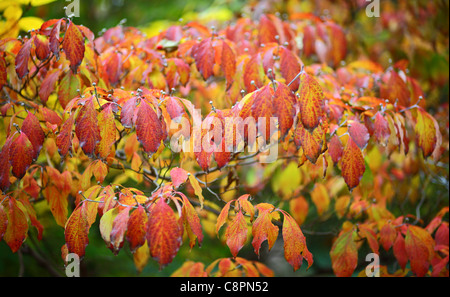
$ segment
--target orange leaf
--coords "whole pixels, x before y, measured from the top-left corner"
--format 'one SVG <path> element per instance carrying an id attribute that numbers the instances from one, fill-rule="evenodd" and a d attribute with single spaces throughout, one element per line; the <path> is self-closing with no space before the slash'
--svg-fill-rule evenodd
<path id="1" fill-rule="evenodd" d="M 330 252 L 330 255 L 332 263 L 332 267 L 335 274 L 339 277 L 350 277 L 353 273 L 357 265 L 358 261 L 358 256 L 357 247 L 353 237 L 356 235 L 354 230 L 349 230 L 342 233 L 335 241 Z"/>
<path id="2" fill-rule="evenodd" d="M 94 106 L 94 96 L 91 96 L 80 109 L 76 122 L 75 132 L 80 142 L 80 146 L 85 154 L 89 156 L 93 155 L 97 144 L 101 139 L 97 116 L 98 113 Z"/>
<path id="3" fill-rule="evenodd" d="M 4 208 L 0 203 L 0 241 L 1 241 L 6 231 L 8 223 L 8 216 L 4 209 Z"/>
<path id="4" fill-rule="evenodd" d="M 212 45 L 211 38 L 207 38 L 197 44 L 193 47 L 192 51 L 196 64 L 198 70 L 204 79 L 205 81 L 213 74 L 214 58 L 214 50 Z"/>
<path id="5" fill-rule="evenodd" d="M 180 193 L 182 197 L 183 201 L 182 213 L 183 215 L 183 220 L 187 230 L 188 230 L 188 236 L 190 240 L 190 247 L 192 248 L 195 244 L 195 240 L 198 239 L 198 245 L 201 246 L 203 240 L 203 236 L 202 229 L 198 215 L 195 209 L 184 194 Z"/>
<path id="6" fill-rule="evenodd" d="M 167 205 L 165 201 L 161 198 L 152 206 L 147 225 L 147 234 L 146 236 L 150 251 L 151 256 L 158 262 L 161 268 L 172 262 L 173 259 L 177 253 L 182 241 L 182 237 L 183 229 L 171 208 Z"/>
<path id="7" fill-rule="evenodd" d="M 176 167 L 171 170 L 170 174 L 173 186 L 175 187 L 173 188 L 177 188 L 187 180 L 188 176 L 188 172 L 185 170 L 181 168 Z"/>
<path id="8" fill-rule="evenodd" d="M 201 208 L 203 208 L 204 198 L 202 194 L 202 189 L 198 181 L 194 175 L 190 174 L 188 177 L 192 187 L 194 188 L 195 195 L 197 196 L 200 202 Z"/>
<path id="9" fill-rule="evenodd" d="M 125 233 L 127 230 L 127 226 L 129 218 L 129 212 L 131 208 L 132 207 L 127 207 L 119 212 L 115 218 L 112 224 L 112 228 L 110 236 L 111 242 L 111 247 L 115 253 L 113 254 L 117 254 L 123 245 L 123 241 Z"/>
<path id="10" fill-rule="evenodd" d="M 28 114 L 24 121 L 21 129 L 27 136 L 31 143 L 33 147 L 34 154 L 33 155 L 33 159 L 36 160 L 38 156 L 43 144 L 45 139 L 45 135 L 36 116 L 32 113 L 28 111 Z"/>
<path id="11" fill-rule="evenodd" d="M 397 232 L 397 236 L 393 246 L 394 257 L 395 256 L 401 268 L 404 270 L 408 261 L 408 257 L 406 251 L 405 244 L 405 240 L 401 232 Z"/>
<path id="12" fill-rule="evenodd" d="M 397 233 L 394 226 L 389 222 L 385 223 L 387 224 L 384 224 L 380 231 L 380 243 L 387 252 L 393 245 L 397 237 Z"/>
<path id="13" fill-rule="evenodd" d="M 337 164 L 341 158 L 343 154 L 343 150 L 344 150 L 341 142 L 338 136 L 335 133 L 331 139 L 328 148 L 328 152 L 331 157 L 334 164 Z"/>
<path id="14" fill-rule="evenodd" d="M 26 171 L 33 161 L 34 150 L 32 144 L 29 140 L 27 136 L 24 132 L 20 132 L 18 137 L 12 142 L 9 151 L 9 160 L 12 166 L 12 172 L 14 176 L 20 179 L 25 175 Z"/>
<path id="15" fill-rule="evenodd" d="M 320 121 L 323 116 L 324 104 L 324 97 L 322 89 L 318 82 L 311 76 L 304 71 L 300 77 L 301 81 L 299 91 L 299 96 L 300 118 L 303 125 L 306 129 L 312 129 L 318 126 Z"/>
<path id="16" fill-rule="evenodd" d="M 227 202 L 225 206 L 222 209 L 217 219 L 216 224 L 215 231 L 216 229 L 216 233 L 218 236 L 220 228 L 226 223 L 228 216 L 229 210 L 232 202 L 236 200 L 232 200 L 228 202 Z"/>
<path id="17" fill-rule="evenodd" d="M 232 221 L 228 226 L 225 233 L 226 239 L 226 243 L 230 250 L 233 257 L 236 257 L 241 248 L 243 247 L 247 239 L 247 234 L 248 230 L 247 227 L 247 223 L 242 212 L 240 210 L 236 215 Z"/>
<path id="18" fill-rule="evenodd" d="M 102 106 L 103 110 L 98 114 L 98 123 L 102 123 L 99 125 L 100 131 L 100 140 L 97 145 L 97 149 L 98 153 L 101 158 L 106 159 L 110 154 L 113 150 L 113 147 L 116 140 L 116 136 L 117 132 L 114 117 L 113 109 L 113 104 L 107 104 Z"/>
<path id="19" fill-rule="evenodd" d="M 349 120 L 348 123 L 348 127 L 349 125 L 348 131 L 353 140 L 358 146 L 360 149 L 364 149 L 366 146 L 369 140 L 370 136 L 368 130 L 365 125 L 353 120 Z"/>
<path id="20" fill-rule="evenodd" d="M 266 240 L 268 240 L 268 245 L 269 251 L 273 246 L 278 236 L 279 228 L 271 222 L 270 210 L 259 209 L 259 213 L 258 216 L 254 222 L 252 228 L 252 233 L 253 237 L 252 244 L 254 248 L 255 253 L 259 256 L 259 252 L 261 244 Z"/>
<path id="21" fill-rule="evenodd" d="M 290 83 L 300 72 L 302 67 L 301 64 L 302 64 L 300 60 L 293 52 L 286 48 L 282 46 L 281 49 L 280 65 L 280 69 L 281 73 L 287 84 L 292 83 L 289 87 L 292 91 L 296 92 L 300 85 L 300 78 L 297 78 L 294 82 Z"/>
<path id="22" fill-rule="evenodd" d="M 350 191 L 358 185 L 365 170 L 365 165 L 364 158 L 361 151 L 354 141 L 350 138 L 349 138 L 345 149 L 343 155 L 341 162 L 342 175 Z"/>
<path id="23" fill-rule="evenodd" d="M 279 128 L 281 134 L 281 138 L 284 139 L 293 124 L 296 110 L 295 109 L 296 99 L 293 93 L 289 87 L 282 83 L 276 82 L 276 90 L 274 94 L 272 99 L 273 105 L 273 115 L 278 118 Z"/>
<path id="24" fill-rule="evenodd" d="M 296 221 L 285 211 L 281 210 L 284 215 L 284 219 L 283 223 L 282 232 L 284 244 L 284 255 L 289 264 L 293 267 L 295 271 L 301 267 L 303 259 L 304 257 L 308 261 L 308 265 L 307 269 L 309 269 L 313 263 L 313 258 L 312 254 L 308 250 L 306 244 L 306 239 Z"/>
<path id="25" fill-rule="evenodd" d="M 136 132 L 137 138 L 142 145 L 145 152 L 150 155 L 157 152 L 160 145 L 163 137 L 163 133 L 161 123 L 158 118 L 157 115 L 153 109 L 145 100 L 142 99 L 137 111 L 136 126 Z"/>
<path id="26" fill-rule="evenodd" d="M 317 183 L 314 187 L 310 194 L 311 195 L 311 199 L 315 205 L 316 206 L 318 215 L 320 216 L 329 209 L 330 199 L 328 192 L 328 191 L 324 184 Z"/>
<path id="27" fill-rule="evenodd" d="M 434 241 L 429 233 L 424 229 L 413 225 L 409 225 L 407 231 L 405 238 L 405 250 L 411 265 L 411 269 L 416 276 L 421 277 L 425 276 L 428 271 L 428 269 L 434 256 Z"/>
<path id="28" fill-rule="evenodd" d="M 437 141 L 436 130 L 434 121 L 435 121 L 433 117 L 421 108 L 417 108 L 417 122 L 415 126 L 415 131 L 417 134 L 417 141 L 418 145 L 422 148 L 424 158 L 425 158 L 431 155 L 435 149 Z"/>
<path id="29" fill-rule="evenodd" d="M 302 147 L 304 154 L 309 161 L 314 164 L 316 163 L 318 158 L 322 152 L 325 140 L 325 132 L 321 123 L 311 132 L 305 129 L 301 121 L 298 121 L 297 126 L 294 132 L 294 141 L 298 148 Z"/>
<path id="30" fill-rule="evenodd" d="M 147 214 L 144 208 L 139 204 L 138 208 L 132 212 L 130 216 L 128 221 L 126 238 L 130 245 L 130 249 L 133 254 L 139 247 L 144 245 L 146 238 L 146 234 L 147 230 L 146 229 L 148 218 Z"/>
<path id="31" fill-rule="evenodd" d="M 76 25 L 72 22 L 70 22 L 66 31 L 62 45 L 62 47 L 65 53 L 67 58 L 70 62 L 70 67 L 73 73 L 76 75 L 78 66 L 80 65 L 84 57 L 85 50 L 84 37 L 82 33 Z"/>
<path id="32" fill-rule="evenodd" d="M 8 245 L 11 249 L 13 253 L 17 252 L 25 240 L 27 236 L 28 228 L 27 215 L 23 212 L 24 209 L 20 202 L 10 196 L 9 201 L 9 208 L 7 214 L 7 222 L 8 222 L 3 238 Z"/>
<path id="33" fill-rule="evenodd" d="M 56 146 L 57 144 L 59 154 L 63 157 L 67 154 L 72 145 L 72 130 L 74 122 L 74 117 L 72 113 L 70 116 L 64 123 L 60 129 L 60 131 L 56 138 Z"/>
<path id="34" fill-rule="evenodd" d="M 15 60 L 15 69 L 18 76 L 21 80 L 25 75 L 27 75 L 29 71 L 28 66 L 28 62 L 30 57 L 31 51 L 31 45 L 32 39 L 28 39 L 22 46 L 18 53 L 17 54 Z"/>

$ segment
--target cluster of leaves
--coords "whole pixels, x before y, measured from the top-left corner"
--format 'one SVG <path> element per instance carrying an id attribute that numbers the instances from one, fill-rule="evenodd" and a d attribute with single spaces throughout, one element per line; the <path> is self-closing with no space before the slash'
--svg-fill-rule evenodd
<path id="1" fill-rule="evenodd" d="M 330 252 L 335 275 L 351 276 L 358 262 L 358 250 L 364 237 L 374 253 L 378 253 L 380 243 L 387 252 L 390 248 L 404 271 L 409 260 L 412 273 L 423 277 L 432 265 L 432 275 L 448 274 L 448 223 L 443 220 L 449 208 L 441 210 L 425 228 L 405 220 L 404 216 L 394 216 L 385 206 L 394 196 L 382 185 L 396 183 L 380 163 L 371 163 L 368 151 L 415 161 L 427 159 L 438 162 L 445 149 L 438 121 L 426 109 L 424 94 L 417 80 L 408 75 L 407 62 L 402 60 L 385 69 L 374 61 L 358 60 L 343 65 L 348 46 L 343 28 L 332 20 L 324 20 L 311 14 L 296 14 L 286 21 L 273 14 L 264 14 L 257 21 L 244 17 L 221 29 L 207 27 L 195 22 L 172 26 L 158 35 L 147 37 L 135 28 L 121 25 L 108 29 L 98 38 L 87 28 L 65 18 L 46 21 L 27 37 L 0 39 L 0 86 L 3 98 L 1 109 L 5 139 L 0 155 L 0 235 L 15 253 L 27 238 L 30 224 L 38 230 L 38 239 L 42 238 L 44 230 L 33 207 L 36 202 L 46 199 L 57 224 L 64 228 L 65 243 L 61 249 L 63 260 L 69 252 L 84 257 L 90 228 L 99 216 L 100 233 L 108 248 L 117 254 L 126 241 L 139 266 L 152 256 L 162 267 L 171 263 L 186 237 L 191 248 L 202 243 L 208 220 L 200 215 L 206 210 L 214 214 L 214 232 L 216 236 L 226 223 L 224 238 L 233 258 L 218 259 L 205 269 L 202 263 L 187 262 L 173 275 L 225 275 L 230 271 L 239 275 L 272 275 L 266 266 L 236 256 L 251 236 L 256 255 L 266 239 L 270 250 L 281 233 L 285 259 L 296 271 L 307 260 L 309 269 L 314 260 L 300 226 L 308 213 L 308 203 L 301 194 L 308 192 L 320 216 L 326 216 L 333 196 L 337 196 L 335 207 L 339 217 L 345 220 Z M 191 127 L 201 121 L 200 136 L 214 147 L 251 147 L 249 128 L 219 135 L 208 136 L 214 125 L 225 124 L 225 118 L 263 118 L 268 128 L 272 117 L 278 118 L 278 131 L 274 134 L 256 124 L 258 146 L 275 139 L 279 155 L 274 167 L 261 165 L 262 149 L 253 154 L 232 150 L 196 150 Z M 301 170 L 305 180 L 273 188 L 283 200 L 289 200 L 289 211 L 266 201 L 253 205 L 250 200 L 270 179 L 259 178 L 257 185 L 241 184 L 239 174 L 248 165 L 261 166 L 267 175 L 277 168 Z M 127 178 L 143 184 L 143 190 L 122 185 Z M 301 57 L 317 56 L 320 63 L 304 64 Z M 185 145 L 178 153 L 172 152 L 174 138 Z M 363 184 L 362 179 L 369 169 L 374 178 L 370 184 Z M 172 128 L 184 120 L 191 124 L 189 129 Z M 223 190 L 220 194 L 211 190 L 218 182 Z M 208 112 L 202 119 L 196 107 Z M 346 188 L 335 186 L 340 179 L 345 182 Z M 239 194 L 240 186 L 248 192 Z M 316 181 L 322 175 L 324 183 Z M 212 272 L 218 262 L 218 272 Z"/>

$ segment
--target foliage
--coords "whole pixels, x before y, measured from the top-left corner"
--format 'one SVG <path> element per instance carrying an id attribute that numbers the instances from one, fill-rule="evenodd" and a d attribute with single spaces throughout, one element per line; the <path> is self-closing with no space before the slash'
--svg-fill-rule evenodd
<path id="1" fill-rule="evenodd" d="M 98 234 L 115 256 L 127 245 L 139 272 L 152 257 L 162 271 L 173 262 L 182 245 L 188 245 L 192 253 L 207 241 L 218 240 L 228 247 L 228 256 L 185 262 L 173 272 L 172 276 L 271 276 L 275 273 L 262 262 L 241 256 L 246 245 L 251 245 L 256 256 L 282 242 L 285 261 L 296 271 L 303 267 L 314 269 L 316 255 L 309 241 L 315 236 L 329 236 L 328 251 L 332 270 L 336 276 L 350 276 L 365 270 L 357 270 L 363 251 L 373 252 L 389 259 L 394 265 L 381 267 L 382 275 L 448 276 L 448 198 L 443 196 L 448 189 L 448 105 L 428 104 L 427 95 L 440 99 L 434 88 L 448 83 L 448 77 L 438 72 L 423 79 L 410 73 L 408 57 L 415 64 L 415 53 L 386 65 L 372 56 L 376 50 L 392 52 L 396 49 L 374 42 L 367 56 L 360 55 L 359 35 L 351 22 L 346 33 L 345 21 L 294 10 L 296 0 L 286 6 L 286 16 L 269 11 L 261 12 L 257 3 L 248 5 L 255 11 L 252 16 L 241 15 L 231 22 L 209 26 L 198 21 L 183 21 L 172 25 L 155 35 L 148 36 L 137 28 L 120 24 L 97 36 L 87 27 L 77 24 L 76 17 L 45 20 L 24 36 L 18 36 L 21 14 L 2 7 L 7 22 L 2 25 L 0 45 L 0 78 L 2 119 L 0 165 L 0 237 L 14 253 L 30 249 L 26 244 L 30 235 L 45 241 L 45 227 L 41 221 L 42 205 L 49 210 L 64 236 L 60 252 L 63 261 L 70 252 L 86 259 L 93 226 L 98 225 Z M 405 9 L 383 14 L 382 22 L 400 22 L 407 13 L 435 13 L 439 5 L 416 6 L 401 2 Z M 263 119 L 245 126 L 239 119 Z M 336 10 L 357 11 L 357 0 L 353 6 Z M 412 32 L 411 40 L 422 38 L 421 32 Z M 276 152 L 276 160 L 268 160 L 272 151 Z M 14 30 L 3 30 L 11 25 Z"/>

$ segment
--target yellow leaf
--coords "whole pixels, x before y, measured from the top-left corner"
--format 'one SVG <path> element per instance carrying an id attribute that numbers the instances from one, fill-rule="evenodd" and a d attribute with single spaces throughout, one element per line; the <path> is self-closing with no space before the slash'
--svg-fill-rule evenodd
<path id="1" fill-rule="evenodd" d="M 197 179 L 191 174 L 189 174 L 189 180 L 191 184 L 194 189 L 195 193 L 195 195 L 199 198 L 201 206 L 201 209 L 203 209 L 204 198 L 202 194 L 202 189 Z"/>
<path id="2" fill-rule="evenodd" d="M 24 17 L 19 20 L 19 26 L 21 30 L 25 31 L 29 31 L 33 29 L 39 29 L 42 25 L 44 21 L 40 18 L 31 16 L 29 17 Z"/>

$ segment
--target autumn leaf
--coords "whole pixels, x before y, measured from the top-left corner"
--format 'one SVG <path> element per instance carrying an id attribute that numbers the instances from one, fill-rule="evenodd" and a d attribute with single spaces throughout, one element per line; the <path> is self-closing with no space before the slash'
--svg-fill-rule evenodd
<path id="1" fill-rule="evenodd" d="M 12 172 L 14 176 L 20 179 L 25 175 L 26 171 L 33 161 L 34 152 L 32 144 L 25 133 L 21 131 L 18 136 L 11 144 L 9 151 L 9 160 L 11 164 L 12 168 Z"/>
<path id="2" fill-rule="evenodd" d="M 20 79 L 27 75 L 29 71 L 28 64 L 29 58 L 30 60 L 31 51 L 31 47 L 32 39 L 28 39 L 28 40 L 24 42 L 15 59 L 15 67 L 17 74 Z"/>
<path id="3" fill-rule="evenodd" d="M 183 229 L 171 208 L 165 203 L 164 199 L 159 199 L 151 209 L 151 213 L 148 220 L 147 227 L 147 234 L 146 236 L 150 251 L 151 256 L 158 262 L 161 268 L 172 262 L 173 259 L 177 253 L 182 241 L 182 237 Z"/>
<path id="4" fill-rule="evenodd" d="M 85 154 L 91 156 L 94 154 L 96 145 L 101 139 L 99 126 L 97 117 L 98 113 L 94 106 L 94 96 L 91 96 L 85 103 L 81 108 L 77 117 L 75 124 L 75 132 L 80 142 L 80 146 Z"/>
<path id="5" fill-rule="evenodd" d="M 280 210 L 284 215 L 284 219 L 282 229 L 282 233 L 284 244 L 284 254 L 285 258 L 295 271 L 301 267 L 303 258 L 307 259 L 308 265 L 307 269 L 309 269 L 313 263 L 313 258 L 312 254 L 308 250 L 306 244 L 306 239 L 297 223 L 287 212 Z"/>
<path id="6" fill-rule="evenodd" d="M 3 239 L 11 249 L 13 253 L 17 252 L 22 245 L 25 240 L 27 236 L 28 229 L 28 225 L 27 216 L 21 203 L 10 196 L 9 201 L 7 215 L 7 221 L 8 223 L 4 234 Z"/>
<path id="7" fill-rule="evenodd" d="M 425 111 L 420 108 L 417 108 L 417 122 L 415 126 L 415 131 L 418 137 L 417 140 L 418 145 L 422 148 L 423 155 L 425 158 L 431 155 L 435 149 L 437 138 L 436 134 L 437 132 L 435 126 L 433 117 Z"/>
<path id="8" fill-rule="evenodd" d="M 27 136 L 33 147 L 33 160 L 36 160 L 38 156 L 43 144 L 45 139 L 45 135 L 36 116 L 32 113 L 28 112 L 28 114 L 23 123 L 21 129 Z"/>
<path id="9" fill-rule="evenodd" d="M 405 250 L 411 265 L 411 269 L 417 277 L 422 277 L 426 275 L 434 255 L 434 241 L 429 233 L 424 229 L 413 225 L 409 225 L 405 238 Z"/>
<path id="10" fill-rule="evenodd" d="M 64 123 L 61 127 L 59 132 L 56 138 L 56 146 L 57 144 L 59 154 L 63 157 L 68 153 L 72 146 L 72 131 L 74 123 L 74 117 L 72 113 L 70 116 Z"/>
<path id="11" fill-rule="evenodd" d="M 98 123 L 102 123 L 99 125 L 100 135 L 100 140 L 97 145 L 98 154 L 101 158 L 106 159 L 114 149 L 114 144 L 116 141 L 116 136 L 117 132 L 114 117 L 113 108 L 113 104 L 106 104 L 103 109 L 98 115 Z"/>
<path id="12" fill-rule="evenodd" d="M 138 208 L 131 213 L 127 224 L 127 228 L 126 239 L 129 243 L 131 252 L 135 253 L 138 248 L 144 245 L 146 238 L 147 229 L 146 229 L 148 218 L 146 211 L 142 205 L 138 205 Z"/>
<path id="13" fill-rule="evenodd" d="M 365 165 L 364 158 L 360 149 L 354 141 L 350 138 L 349 138 L 341 160 L 342 175 L 349 189 L 351 190 L 356 187 L 359 183 L 365 170 Z"/>
<path id="14" fill-rule="evenodd" d="M 261 208 L 258 213 L 258 217 L 256 219 L 253 223 L 252 228 L 252 233 L 253 237 L 252 244 L 255 252 L 259 258 L 260 254 L 259 251 L 262 243 L 266 240 L 268 241 L 268 246 L 269 252 L 274 244 L 278 236 L 279 228 L 274 225 L 271 220 L 272 219 L 270 215 L 270 210 Z"/>
<path id="15" fill-rule="evenodd" d="M 247 223 L 243 214 L 242 211 L 239 211 L 227 227 L 225 235 L 226 239 L 226 243 L 229 248 L 232 255 L 235 258 L 244 245 L 247 239 L 247 231 L 248 233 Z"/>
<path id="16" fill-rule="evenodd" d="M 64 36 L 64 41 L 63 39 L 62 47 L 65 53 L 67 58 L 70 62 L 70 67 L 73 73 L 76 74 L 78 67 L 81 63 L 84 57 L 85 51 L 84 37 L 82 33 L 79 29 L 74 23 L 70 21 Z"/>
<path id="17" fill-rule="evenodd" d="M 339 277 L 350 277 L 353 273 L 356 268 L 358 261 L 358 256 L 356 244 L 354 240 L 356 234 L 354 230 L 348 230 L 339 235 L 339 236 L 335 241 L 330 252 L 330 255 L 332 263 L 332 267 L 335 274 Z"/>
<path id="18" fill-rule="evenodd" d="M 198 245 L 201 246 L 204 237 L 203 235 L 202 228 L 200 222 L 197 212 L 185 195 L 182 195 L 183 202 L 182 213 L 183 220 L 187 231 L 188 236 L 190 240 L 190 245 L 191 249 L 195 244 L 197 238 L 198 241 Z"/>
<path id="19" fill-rule="evenodd" d="M 350 136 L 354 142 L 360 149 L 364 149 L 366 147 L 370 137 L 368 130 L 365 125 L 353 120 L 349 120 L 348 123 L 348 127 L 349 125 L 348 131 Z"/>
<path id="20" fill-rule="evenodd" d="M 322 89 L 318 82 L 310 75 L 304 72 L 300 76 L 300 86 L 298 92 L 298 99 L 300 110 L 300 119 L 303 125 L 307 129 L 313 129 L 319 125 L 319 123 L 323 116 L 324 103 L 323 100 L 324 97 Z"/>
<path id="21" fill-rule="evenodd" d="M 141 102 L 136 112 L 136 133 L 138 141 L 142 144 L 145 152 L 150 155 L 157 152 L 163 138 L 163 134 L 162 127 L 157 115 L 153 109 L 145 100 L 141 100 Z"/>
<path id="22" fill-rule="evenodd" d="M 189 175 L 187 171 L 181 168 L 175 167 L 170 172 L 170 174 L 174 188 L 177 188 L 187 180 Z"/>

